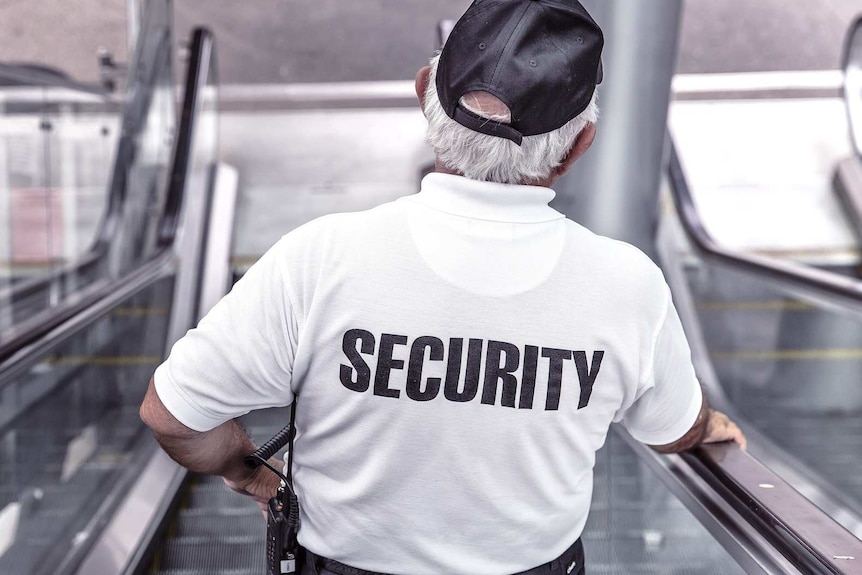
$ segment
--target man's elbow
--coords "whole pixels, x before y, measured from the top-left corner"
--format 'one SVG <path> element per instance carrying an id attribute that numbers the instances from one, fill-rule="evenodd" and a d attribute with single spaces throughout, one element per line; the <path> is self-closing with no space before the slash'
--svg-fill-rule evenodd
<path id="1" fill-rule="evenodd" d="M 687 432 L 682 438 L 672 443 L 664 445 L 649 445 L 650 448 L 659 453 L 666 454 L 683 452 L 694 448 L 701 444 L 706 432 L 706 426 L 694 427 Z"/>
<path id="2" fill-rule="evenodd" d="M 149 383 L 148 389 L 142 402 L 139 408 L 139 416 L 144 424 L 151 428 L 157 423 L 154 414 L 154 409 L 152 405 L 154 392 L 154 383 L 152 378 Z"/>
<path id="3" fill-rule="evenodd" d="M 145 396 L 139 409 L 139 415 L 144 424 L 148 426 L 158 438 L 165 438 L 169 437 L 178 439 L 190 437 L 196 433 L 177 420 L 164 405 L 161 401 L 155 389 L 154 380 L 151 379 Z"/>
<path id="4" fill-rule="evenodd" d="M 649 445 L 650 448 L 660 453 L 666 454 L 683 452 L 694 448 L 702 443 L 707 433 L 709 420 L 710 409 L 705 394 L 702 398 L 701 409 L 695 422 L 686 434 L 676 441 L 672 443 L 664 445 Z"/>

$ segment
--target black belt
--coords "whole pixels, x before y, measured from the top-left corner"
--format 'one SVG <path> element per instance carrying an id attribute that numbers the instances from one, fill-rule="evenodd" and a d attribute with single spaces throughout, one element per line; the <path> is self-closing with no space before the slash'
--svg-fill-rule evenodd
<path id="1" fill-rule="evenodd" d="M 579 539 L 559 557 L 549 562 L 525 571 L 513 575 L 584 575 L 584 555 L 582 541 Z M 355 568 L 332 559 L 325 558 L 306 550 L 306 556 L 302 575 L 317 575 L 322 568 L 338 575 L 393 575 L 384 573 L 373 572 Z"/>

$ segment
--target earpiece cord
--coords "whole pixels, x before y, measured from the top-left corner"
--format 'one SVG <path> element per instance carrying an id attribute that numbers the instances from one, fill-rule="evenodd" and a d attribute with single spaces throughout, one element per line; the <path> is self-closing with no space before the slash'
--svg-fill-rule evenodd
<path id="1" fill-rule="evenodd" d="M 290 423 L 262 446 L 252 453 L 246 456 L 244 460 L 246 466 L 250 469 L 255 469 L 263 465 L 281 478 L 288 493 L 295 497 L 295 493 L 292 482 L 292 468 L 295 428 L 296 406 L 296 396 L 291 405 Z M 286 475 L 266 461 L 285 445 L 288 445 L 288 451 Z"/>
<path id="2" fill-rule="evenodd" d="M 266 467 L 281 478 L 284 483 L 288 486 L 292 493 L 292 487 L 289 482 L 289 479 L 282 472 L 278 470 L 274 467 L 266 460 L 255 454 L 251 455 L 260 462 L 260 464 Z"/>

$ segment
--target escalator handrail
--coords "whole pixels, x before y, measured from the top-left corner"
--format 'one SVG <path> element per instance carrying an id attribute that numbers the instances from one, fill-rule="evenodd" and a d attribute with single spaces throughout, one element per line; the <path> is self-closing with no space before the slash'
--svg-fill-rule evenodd
<path id="1" fill-rule="evenodd" d="M 0 301 L 6 301 L 15 302 L 46 290 L 55 282 L 63 282 L 67 279 L 77 278 L 93 265 L 98 264 L 107 251 L 105 245 L 101 244 L 85 252 L 72 263 L 50 271 L 49 273 L 22 280 L 0 290 Z"/>
<path id="2" fill-rule="evenodd" d="M 64 282 L 68 279 L 73 280 L 88 268 L 101 262 L 109 251 L 111 243 L 117 232 L 119 220 L 125 205 L 128 168 L 136 154 L 136 139 L 145 124 L 146 114 L 153 95 L 154 84 L 162 71 L 157 65 L 160 53 L 171 48 L 169 31 L 164 30 L 158 15 L 152 18 L 156 23 L 147 25 L 139 35 L 140 40 L 129 75 L 130 82 L 121 120 L 121 131 L 110 179 L 106 209 L 98 226 L 94 241 L 78 260 L 41 276 L 11 285 L 0 292 L 0 301 L 15 301 L 47 289 L 56 282 Z M 8 347 L 5 343 L 0 350 L 11 347 L 11 341 Z M 4 70 L 0 64 L 0 75 Z"/>
<path id="3" fill-rule="evenodd" d="M 701 445 L 692 451 L 681 454 L 683 460 L 750 523 L 754 526 L 763 537 L 802 572 L 816 574 L 862 574 L 862 541 L 820 509 L 778 475 L 752 456 L 732 444 Z"/>
<path id="4" fill-rule="evenodd" d="M 193 32 L 190 47 L 191 56 L 188 62 L 178 133 L 178 144 L 173 158 L 164 209 L 157 228 L 157 241 L 160 246 L 170 245 L 176 236 L 184 197 L 185 186 L 192 157 L 192 146 L 198 115 L 203 105 L 204 91 L 208 81 L 208 76 L 215 60 L 214 39 L 211 31 L 205 28 L 196 28 Z"/>
<path id="5" fill-rule="evenodd" d="M 862 13 L 851 24 L 844 44 L 842 62 L 842 68 L 844 72 L 844 82 L 843 91 L 848 118 L 851 141 L 857 156 L 862 160 L 862 92 L 856 93 L 851 93 L 851 87 L 862 91 Z"/>
<path id="6" fill-rule="evenodd" d="M 27 331 L 10 340 L 17 347 L 3 346 L 0 357 L 0 390 L 13 383 L 21 372 L 58 345 L 107 314 L 121 303 L 167 276 L 172 269 L 175 258 L 173 248 L 164 248 L 153 258 L 119 280 L 99 280 L 71 297 L 48 319 L 28 322 Z"/>
<path id="7" fill-rule="evenodd" d="M 774 259 L 750 253 L 745 253 L 725 248 L 717 243 L 708 232 L 697 211 L 672 137 L 668 134 L 669 148 L 669 161 L 668 170 L 670 189 L 684 230 L 689 239 L 705 259 L 761 277 L 773 284 L 792 290 L 800 290 L 817 298 L 828 304 L 862 314 L 862 280 L 845 276 L 804 265 Z"/>

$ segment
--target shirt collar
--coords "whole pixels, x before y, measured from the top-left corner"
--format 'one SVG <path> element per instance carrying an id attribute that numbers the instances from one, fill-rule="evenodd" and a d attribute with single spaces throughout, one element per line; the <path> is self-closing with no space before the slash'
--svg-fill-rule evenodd
<path id="1" fill-rule="evenodd" d="M 535 186 L 502 184 L 472 180 L 462 176 L 439 173 L 430 173 L 424 177 L 421 183 L 421 191 L 410 199 L 432 209 L 460 216 L 476 219 L 515 223 L 539 223 L 563 218 L 566 216 L 547 205 L 555 197 L 555 193 L 551 188 Z"/>

